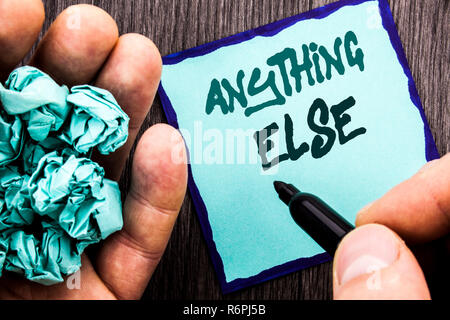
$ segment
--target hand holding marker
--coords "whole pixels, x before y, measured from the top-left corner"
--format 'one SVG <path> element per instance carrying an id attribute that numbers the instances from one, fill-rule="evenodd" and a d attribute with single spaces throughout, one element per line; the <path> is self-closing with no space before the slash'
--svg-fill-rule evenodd
<path id="1" fill-rule="evenodd" d="M 293 217 L 305 231 L 331 254 L 334 252 L 333 279 L 334 299 L 430 299 L 430 289 L 438 296 L 445 296 L 446 292 L 443 284 L 450 281 L 448 270 L 450 218 L 450 153 L 440 159 L 429 162 L 414 176 L 395 187 L 381 198 L 360 210 L 355 223 L 357 228 L 351 232 L 351 226 L 337 215 L 332 209 L 314 196 L 298 193 L 295 187 L 279 182 L 274 183 L 282 201 L 289 203 Z M 424 274 L 415 256 L 407 246 L 405 241 L 414 251 L 420 261 L 424 251 L 423 267 L 428 276 L 426 281 Z M 334 244 L 339 246 L 334 250 Z"/>

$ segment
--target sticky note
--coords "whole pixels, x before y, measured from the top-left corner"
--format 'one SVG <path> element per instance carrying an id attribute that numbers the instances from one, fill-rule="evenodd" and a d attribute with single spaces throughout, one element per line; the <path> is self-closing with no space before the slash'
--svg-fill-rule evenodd
<path id="1" fill-rule="evenodd" d="M 428 161 L 439 157 L 388 5 L 387 0 L 344 0 L 264 26 L 172 55 L 163 58 L 163 70 L 159 94 L 169 123 L 181 131 L 189 153 L 189 188 L 217 274 L 224 292 L 229 292 L 329 260 L 330 256 L 294 223 L 286 206 L 278 198 L 273 188 L 273 180 L 279 180 L 294 184 L 301 190 L 319 196 L 349 221 L 353 223 L 360 208 L 380 197 L 395 185 L 410 177 Z"/>

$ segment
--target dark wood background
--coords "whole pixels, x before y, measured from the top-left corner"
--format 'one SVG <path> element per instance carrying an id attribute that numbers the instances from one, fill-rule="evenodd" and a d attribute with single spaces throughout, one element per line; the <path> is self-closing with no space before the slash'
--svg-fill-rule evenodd
<path id="1" fill-rule="evenodd" d="M 143 34 L 152 39 L 159 48 L 163 56 L 253 28 L 333 2 L 331 0 L 138 0 L 44 0 L 46 11 L 46 19 L 41 37 L 58 14 L 69 5 L 80 3 L 89 3 L 99 6 L 111 14 L 116 20 L 121 34 L 135 32 Z M 303 299 L 328 299 L 332 298 L 331 275 L 331 262 L 288 275 L 262 284 L 227 295 L 222 295 L 207 249 L 191 199 L 188 193 L 165 254 L 144 295 L 144 299 Z M 450 151 L 450 107 L 448 103 L 449 83 L 449 40 L 450 30 L 449 0 L 390 0 L 390 5 L 432 131 L 441 155 Z M 166 121 L 158 97 L 142 127 L 141 133 L 152 124 Z M 127 190 L 129 179 L 129 163 L 122 177 L 121 185 L 123 190 Z"/>

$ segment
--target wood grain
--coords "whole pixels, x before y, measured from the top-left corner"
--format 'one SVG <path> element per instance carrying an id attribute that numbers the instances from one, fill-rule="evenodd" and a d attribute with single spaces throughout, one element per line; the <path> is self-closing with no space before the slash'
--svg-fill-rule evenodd
<path id="1" fill-rule="evenodd" d="M 44 0 L 46 11 L 46 20 L 41 36 L 60 12 L 69 5 L 80 3 L 89 3 L 99 6 L 111 14 L 116 20 L 121 34 L 132 32 L 136 32 L 146 35 L 154 41 L 164 55 L 189 48 L 278 20 L 334 1 L 328 0 L 154 0 L 99 0 L 87 1 L 65 0 Z M 143 299 L 228 299 L 328 299 L 332 298 L 331 275 L 331 263 L 324 264 L 298 272 L 228 295 L 222 295 L 207 250 L 190 196 L 187 195 L 167 250 L 144 295 Z M 450 151 L 450 108 L 448 103 L 449 83 L 449 0 L 391 0 L 390 4 L 409 63 L 430 125 L 441 155 Z M 157 98 L 142 128 L 141 133 L 154 123 L 166 122 L 159 100 Z M 128 190 L 131 157 L 121 179 L 122 190 Z"/>

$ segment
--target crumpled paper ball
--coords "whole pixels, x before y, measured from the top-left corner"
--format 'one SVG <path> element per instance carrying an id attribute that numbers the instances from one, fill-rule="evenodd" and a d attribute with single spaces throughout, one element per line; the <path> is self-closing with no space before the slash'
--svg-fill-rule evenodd
<path id="1" fill-rule="evenodd" d="M 21 155 L 21 165 L 19 165 L 24 173 L 31 175 L 36 169 L 39 162 L 46 154 L 51 152 L 55 150 L 63 150 L 72 147 L 60 139 L 56 137 L 49 137 L 43 141 L 38 143 L 32 140 L 28 140 L 24 143 Z"/>
<path id="2" fill-rule="evenodd" d="M 46 155 L 40 160 L 37 168 L 31 177 L 28 183 L 31 205 L 35 212 L 42 216 L 46 216 L 57 222 L 62 229 L 72 238 L 78 240 L 77 245 L 81 251 L 86 246 L 108 236 L 112 233 L 122 228 L 122 223 L 121 208 L 116 206 L 120 204 L 120 194 L 117 183 L 104 178 L 104 169 L 88 158 L 77 157 L 71 149 L 65 149 L 61 152 L 55 151 Z"/>
<path id="3" fill-rule="evenodd" d="M 19 117 L 13 115 L 9 115 L 4 111 L 0 109 L 0 167 L 8 164 L 15 160 L 19 155 L 22 147 L 23 141 L 23 126 L 22 122 Z"/>
<path id="4" fill-rule="evenodd" d="M 0 169 L 0 232 L 7 229 L 19 227 L 32 224 L 35 215 L 31 207 L 30 200 L 28 194 L 28 184 L 29 176 L 20 174 L 16 168 L 12 167 L 4 167 Z"/>
<path id="5" fill-rule="evenodd" d="M 121 197 L 118 184 L 104 177 L 104 169 L 89 158 L 95 146 L 103 154 L 111 153 L 124 144 L 128 136 L 128 118 L 109 91 L 89 86 L 72 87 L 71 93 L 65 86 L 59 86 L 47 75 L 36 68 L 22 67 L 12 72 L 4 87 L 0 84 L 0 128 L 0 275 L 5 271 L 19 273 L 29 280 L 46 285 L 62 282 L 64 276 L 76 272 L 81 266 L 81 255 L 88 245 L 101 241 L 123 226 Z"/>
<path id="6" fill-rule="evenodd" d="M 81 253 L 76 249 L 72 249 L 73 245 L 73 240 L 54 222 L 48 222 L 43 220 L 40 225 L 40 233 L 43 235 L 39 238 L 21 229 L 10 229 L 0 234 L 0 265 L 3 265 L 3 269 L 7 271 L 23 274 L 27 279 L 45 285 L 51 285 L 63 281 L 63 274 L 71 274 L 79 270 L 81 263 Z"/>
<path id="7" fill-rule="evenodd" d="M 87 85 L 72 87 L 71 94 L 66 98 L 72 109 L 72 113 L 70 124 L 63 132 L 60 138 L 73 146 L 75 150 L 81 153 L 86 153 L 95 146 L 101 154 L 106 155 L 114 151 L 123 145 L 126 141 L 128 129 L 129 118 L 126 113 L 121 110 L 112 94 L 105 90 Z"/>
<path id="8" fill-rule="evenodd" d="M 48 137 L 50 132 L 58 131 L 63 124 L 70 110 L 66 100 L 70 90 L 65 86 L 60 86 L 46 74 L 39 70 L 33 67 L 26 66 L 15 70 L 11 73 L 6 82 L 6 88 L 0 84 L 0 98 L 2 102 L 4 110 L 11 115 L 19 115 L 26 124 L 30 137 L 36 141 L 41 141 Z"/>

